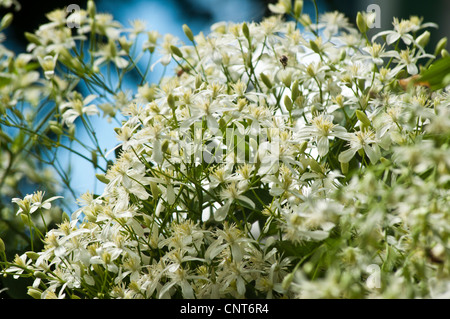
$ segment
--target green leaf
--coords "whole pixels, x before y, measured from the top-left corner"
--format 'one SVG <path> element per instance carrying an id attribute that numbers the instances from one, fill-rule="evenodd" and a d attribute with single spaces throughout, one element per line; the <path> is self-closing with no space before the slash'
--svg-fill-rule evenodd
<path id="1" fill-rule="evenodd" d="M 447 77 L 450 73 L 450 56 L 441 59 L 432 64 L 427 70 L 425 70 L 417 80 L 417 82 L 421 82 L 428 83 L 432 90 L 437 90 L 443 88 L 448 84 Z"/>
<path id="2" fill-rule="evenodd" d="M 291 241 L 278 241 L 275 243 L 275 247 L 285 256 L 291 256 L 295 258 L 301 258 L 309 254 L 319 246 L 323 243 L 321 242 L 314 241 L 299 243 L 295 243 Z"/>
<path id="3" fill-rule="evenodd" d="M 7 74 L 3 73 L 1 74 L 0 75 L 0 88 L 1 88 L 9 84 L 10 84 L 12 79 L 10 74 Z"/>

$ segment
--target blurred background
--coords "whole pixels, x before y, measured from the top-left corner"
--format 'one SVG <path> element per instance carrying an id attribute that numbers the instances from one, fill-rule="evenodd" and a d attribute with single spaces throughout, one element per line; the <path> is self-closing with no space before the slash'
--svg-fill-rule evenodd
<path id="1" fill-rule="evenodd" d="M 182 30 L 182 25 L 187 23 L 195 35 L 202 31 L 207 35 L 211 24 L 221 21 L 241 22 L 246 21 L 258 21 L 271 14 L 267 8 L 269 3 L 276 3 L 276 0 L 127 0 L 96 0 L 97 12 L 111 13 L 125 28 L 130 26 L 129 21 L 137 19 L 147 21 L 147 30 L 156 30 L 163 35 L 169 33 L 179 37 L 183 41 L 187 40 Z M 317 0 L 318 7 L 320 12 L 333 11 L 337 10 L 344 13 L 353 24 L 358 11 L 367 11 L 368 5 L 377 5 L 380 10 L 380 29 L 371 29 L 372 34 L 387 29 L 391 29 L 393 17 L 408 18 L 413 14 L 423 18 L 425 22 L 434 22 L 439 25 L 439 29 L 431 30 L 431 38 L 427 50 L 433 52 L 436 43 L 443 37 L 450 35 L 450 1 L 446 0 L 425 1 L 421 0 Z M 73 3 L 85 9 L 87 0 L 69 0 L 19 1 L 21 7 L 19 11 L 14 11 L 14 6 L 9 9 L 0 9 L 0 19 L 6 12 L 13 12 L 14 18 L 12 25 L 5 31 L 6 40 L 2 44 L 17 54 L 25 52 L 27 43 L 23 32 L 33 32 L 42 24 L 48 22 L 45 14 L 57 8 L 64 8 Z M 102 194 L 103 184 L 97 182 L 92 164 L 86 161 L 80 160 L 73 163 L 72 172 L 72 181 L 77 197 L 88 190 L 97 194 Z M 100 145 L 108 150 L 113 148 L 117 143 L 113 129 L 117 124 L 108 124 L 105 120 L 99 119 L 97 128 Z M 309 13 L 314 21 L 315 14 L 313 0 L 304 0 L 304 12 Z M 127 87 L 137 91 L 137 84 L 128 83 Z M 78 137 L 83 140 L 82 131 Z M 77 208 L 74 201 L 73 211 Z M 23 298 L 27 295 L 15 295 Z M 0 291 L 3 286 L 0 281 Z M 4 285 L 10 287 L 10 283 Z M 11 0 L 0 0 L 6 2 Z"/>

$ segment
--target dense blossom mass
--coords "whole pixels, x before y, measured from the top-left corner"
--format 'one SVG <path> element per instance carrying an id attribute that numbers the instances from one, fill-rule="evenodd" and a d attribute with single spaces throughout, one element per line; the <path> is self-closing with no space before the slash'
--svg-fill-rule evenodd
<path id="1" fill-rule="evenodd" d="M 116 129 L 118 147 L 98 157 L 116 157 L 98 178 L 106 185 L 102 194 L 84 193 L 79 199 L 80 208 L 43 235 L 43 251 L 30 251 L 17 255 L 13 262 L 2 262 L 2 272 L 15 277 L 30 276 L 34 279 L 27 293 L 36 298 L 373 298 L 438 298 L 450 295 L 450 205 L 450 98 L 445 89 L 433 90 L 427 83 L 416 84 L 417 75 L 435 60 L 448 55 L 443 40 L 432 54 L 425 53 L 432 25 L 417 17 L 393 22 L 393 30 L 380 32 L 370 40 L 367 33 L 374 17 L 361 12 L 354 27 L 341 12 L 322 13 L 317 22 L 302 12 L 302 1 L 281 1 L 269 7 L 275 14 L 259 22 L 213 24 L 210 33 L 194 35 L 185 24 L 185 39 L 146 30 L 142 21 L 133 21 L 131 28 L 124 28 L 108 14 L 96 12 L 92 0 L 85 9 L 66 17 L 66 10 L 56 10 L 47 15 L 50 21 L 29 36 L 28 53 L 13 60 L 19 65 L 7 85 L 16 88 L 15 94 L 31 96 L 27 84 L 42 80 L 42 96 L 48 95 L 57 102 L 51 125 L 55 134 L 73 138 L 76 120 L 90 126 L 89 117 L 100 115 L 112 120 L 124 116 Z M 42 192 L 13 200 L 25 223 L 31 222 L 31 216 L 50 209 L 57 196 L 44 200 Z M 135 72 L 141 81 L 133 94 L 120 88 L 126 72 Z M 147 83 L 146 75 L 160 68 L 176 68 L 173 74 L 165 73 L 157 84 Z M 14 109 L 14 95 L 2 93 L 2 108 Z M 85 83 L 90 92 L 84 96 L 75 90 L 73 78 Z M 26 73 L 29 61 L 37 61 L 44 72 L 40 80 L 38 70 Z M 66 21 L 79 21 L 79 28 L 69 29 Z M 146 70 L 138 62 L 150 56 Z M 139 49 L 137 38 L 146 39 Z M 1 48 L 2 57 L 9 53 Z M 11 90 L 3 85 L 0 90 Z"/>

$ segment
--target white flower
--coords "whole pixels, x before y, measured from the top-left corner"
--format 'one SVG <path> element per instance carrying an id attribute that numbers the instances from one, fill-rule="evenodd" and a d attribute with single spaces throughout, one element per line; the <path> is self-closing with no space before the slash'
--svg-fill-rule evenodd
<path id="1" fill-rule="evenodd" d="M 20 213 L 31 214 L 37 210 L 42 208 L 47 210 L 51 208 L 51 202 L 55 200 L 64 197 L 60 196 L 54 196 L 44 201 L 43 202 L 43 198 L 45 193 L 41 191 L 34 192 L 36 193 L 25 195 L 24 199 L 16 198 L 12 198 L 12 202 L 17 204 L 20 207 L 16 214 L 19 215 Z"/>
<path id="2" fill-rule="evenodd" d="M 324 28 L 323 32 L 326 37 L 329 38 L 334 35 L 338 34 L 339 31 L 347 31 L 353 28 L 349 22 L 347 17 L 343 13 L 336 11 L 332 12 L 327 12 L 320 15 L 319 19 L 319 23 L 318 25 L 319 29 Z"/>
<path id="3" fill-rule="evenodd" d="M 38 56 L 38 60 L 41 66 L 44 71 L 44 76 L 45 74 L 46 79 L 50 79 L 54 76 L 54 72 L 56 64 L 58 58 L 58 54 L 54 55 L 56 56 L 52 56 L 48 55 L 43 58 L 40 56 Z"/>
<path id="4" fill-rule="evenodd" d="M 275 4 L 271 4 L 271 2 L 268 6 L 269 10 L 277 14 L 286 14 L 290 12 L 292 8 L 291 0 L 277 0 L 279 1 Z"/>
<path id="5" fill-rule="evenodd" d="M 371 60 L 374 64 L 378 65 L 382 65 L 384 62 L 383 58 L 390 58 L 398 55 L 399 54 L 395 51 L 385 51 L 385 44 L 382 45 L 378 43 L 374 42 L 371 46 L 368 46 L 361 49 L 369 54 L 369 56 L 357 56 L 356 59 L 367 60 Z"/>
<path id="6" fill-rule="evenodd" d="M 242 203 L 245 207 L 245 205 L 249 206 L 254 209 L 255 205 L 251 199 L 246 196 L 242 195 L 246 189 L 242 189 L 241 183 L 232 182 L 221 192 L 220 196 L 225 200 L 225 204 L 214 211 L 214 216 L 215 220 L 220 221 L 224 220 L 228 214 L 230 208 L 232 203 L 235 202 Z"/>
<path id="7" fill-rule="evenodd" d="M 340 153 L 338 158 L 341 163 L 348 163 L 354 156 L 359 150 L 363 150 L 373 164 L 377 162 L 381 156 L 380 149 L 378 145 L 379 141 L 374 132 L 370 130 L 363 130 L 353 133 L 349 133 L 345 139 L 349 141 L 350 148 L 347 150 Z"/>
<path id="8" fill-rule="evenodd" d="M 348 136 L 348 134 L 344 127 L 337 124 L 333 124 L 333 116 L 321 114 L 311 120 L 312 124 L 304 127 L 301 127 L 296 135 L 300 139 L 310 138 L 316 143 L 319 156 L 323 157 L 328 154 L 329 148 L 329 138 L 335 137 L 339 138 L 344 139 Z"/>
<path id="9" fill-rule="evenodd" d="M 94 67 L 100 67 L 103 63 L 108 62 L 112 62 L 120 69 L 126 68 L 128 66 L 129 62 L 121 56 L 126 56 L 127 54 L 125 50 L 118 50 L 116 44 L 112 39 L 106 44 L 102 45 L 100 49 L 93 54 L 98 58 L 94 62 Z"/>
<path id="10" fill-rule="evenodd" d="M 394 30 L 384 31 L 378 33 L 371 39 L 373 43 L 377 38 L 382 36 L 386 36 L 386 43 L 390 45 L 401 39 L 406 45 L 410 45 L 414 40 L 413 36 L 409 33 L 414 30 L 415 26 L 411 22 L 410 20 L 401 19 L 400 22 L 398 18 L 394 17 L 393 22 Z"/>
<path id="11" fill-rule="evenodd" d="M 67 102 L 61 104 L 59 108 L 63 115 L 63 120 L 67 125 L 73 124 L 76 119 L 81 116 L 86 115 L 98 115 L 99 113 L 97 106 L 93 104 L 88 104 L 97 98 L 92 94 L 82 99 L 80 95 L 75 95 L 75 97 L 71 99 Z"/>
<path id="12" fill-rule="evenodd" d="M 430 54 L 421 54 L 415 55 L 415 50 L 410 51 L 409 47 L 405 50 L 402 50 L 398 55 L 398 52 L 395 56 L 395 57 L 394 61 L 398 62 L 399 67 L 400 66 L 406 66 L 407 70 L 409 74 L 414 75 L 418 74 L 419 72 L 417 65 L 417 61 L 422 58 L 434 58 L 434 56 Z"/>

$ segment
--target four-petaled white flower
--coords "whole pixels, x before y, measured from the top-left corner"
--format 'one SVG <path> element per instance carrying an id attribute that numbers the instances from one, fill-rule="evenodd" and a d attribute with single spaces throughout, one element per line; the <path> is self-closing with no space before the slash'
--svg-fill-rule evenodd
<path id="1" fill-rule="evenodd" d="M 60 109 L 62 113 L 63 121 L 69 125 L 73 124 L 76 119 L 85 115 L 98 115 L 99 113 L 97 106 L 94 104 L 89 104 L 96 99 L 96 95 L 91 94 L 86 97 L 83 100 L 82 97 L 77 95 L 73 98 L 66 102 L 60 105 Z"/>
<path id="2" fill-rule="evenodd" d="M 318 116 L 311 119 L 312 124 L 305 127 L 300 128 L 299 132 L 295 135 L 300 139 L 310 139 L 316 143 L 319 156 L 323 157 L 327 155 L 329 150 L 329 145 L 330 143 L 329 139 L 335 137 L 343 139 L 347 138 L 348 134 L 345 128 L 337 124 L 333 124 L 333 116 L 322 114 Z"/>

